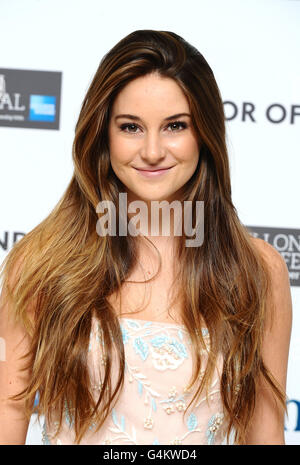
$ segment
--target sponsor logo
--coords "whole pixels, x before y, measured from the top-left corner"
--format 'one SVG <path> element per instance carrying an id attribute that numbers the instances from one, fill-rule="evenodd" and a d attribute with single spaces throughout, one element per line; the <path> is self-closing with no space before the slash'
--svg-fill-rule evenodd
<path id="1" fill-rule="evenodd" d="M 300 230 L 298 229 L 277 228 L 265 227 L 247 226 L 247 228 L 254 237 L 258 237 L 264 240 L 273 246 L 284 258 L 288 267 L 291 286 L 300 286 Z"/>
<path id="2" fill-rule="evenodd" d="M 56 114 L 56 98 L 57 97 L 53 96 L 30 95 L 29 118 L 30 121 L 49 121 L 54 122 Z"/>
<path id="3" fill-rule="evenodd" d="M 5 69 L 0 68 L 0 126 L 45 129 L 59 129 L 60 105 L 62 72 L 37 71 L 31 70 Z"/>

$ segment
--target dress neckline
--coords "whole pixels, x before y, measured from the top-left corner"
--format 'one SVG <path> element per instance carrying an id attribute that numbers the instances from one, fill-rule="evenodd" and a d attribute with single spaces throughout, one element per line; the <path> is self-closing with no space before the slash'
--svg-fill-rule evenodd
<path id="1" fill-rule="evenodd" d="M 187 329 L 185 325 L 183 324 L 175 323 L 171 323 L 158 321 L 141 319 L 137 318 L 130 318 L 118 316 L 118 319 L 121 320 L 139 322 L 142 324 L 143 323 L 148 323 L 155 324 L 163 326 L 169 326 L 187 331 Z M 206 326 L 202 326 L 201 328 L 205 333 L 206 334 L 208 330 Z"/>
<path id="2" fill-rule="evenodd" d="M 184 330 L 187 331 L 187 329 L 185 325 L 183 324 L 175 323 L 163 322 L 159 321 L 142 319 L 138 318 L 133 318 L 118 316 L 118 320 L 123 321 L 130 321 L 137 322 L 141 324 L 146 323 L 154 324 L 164 326 L 170 326 L 175 328 L 179 328 Z M 206 326 L 202 326 L 201 329 L 207 331 L 207 327 Z M 94 315 L 93 318 L 96 318 Z"/>
<path id="3" fill-rule="evenodd" d="M 162 321 L 149 320 L 137 318 L 130 318 L 126 317 L 118 316 L 118 319 L 121 320 L 139 322 L 142 324 L 143 323 L 148 323 L 166 326 L 172 326 L 186 329 L 185 325 L 177 323 L 161 322 Z"/>

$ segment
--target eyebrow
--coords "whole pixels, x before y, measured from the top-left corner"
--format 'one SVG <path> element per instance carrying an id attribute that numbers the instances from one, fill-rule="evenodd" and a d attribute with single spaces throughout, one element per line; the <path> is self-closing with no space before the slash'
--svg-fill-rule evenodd
<path id="1" fill-rule="evenodd" d="M 126 118 L 128 119 L 141 121 L 141 118 L 138 116 L 130 114 L 120 114 L 114 117 L 116 118 L 113 119 L 117 120 L 119 118 Z M 173 119 L 178 118 L 182 116 L 187 116 L 191 117 L 191 114 L 187 113 L 180 113 L 164 118 L 164 121 L 168 121 Z"/>

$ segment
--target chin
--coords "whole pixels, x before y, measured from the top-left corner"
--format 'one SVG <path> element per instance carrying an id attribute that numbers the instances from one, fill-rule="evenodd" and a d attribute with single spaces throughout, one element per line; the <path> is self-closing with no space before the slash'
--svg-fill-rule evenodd
<path id="1" fill-rule="evenodd" d="M 141 200 L 145 202 L 155 201 L 160 202 L 167 200 L 168 202 L 169 196 L 164 196 L 160 194 L 161 195 L 154 196 L 156 195 L 152 195 L 148 197 L 144 196 L 146 195 L 140 197 L 139 200 Z"/>
<path id="2" fill-rule="evenodd" d="M 128 197 L 128 201 L 129 203 L 130 199 L 144 201 L 144 202 L 155 201 L 160 201 L 165 200 L 169 198 L 171 194 L 169 192 L 164 193 L 160 192 L 154 193 L 150 191 L 149 194 L 144 191 L 146 190 L 139 192 L 137 192 L 131 191 L 131 196 L 129 193 Z"/>

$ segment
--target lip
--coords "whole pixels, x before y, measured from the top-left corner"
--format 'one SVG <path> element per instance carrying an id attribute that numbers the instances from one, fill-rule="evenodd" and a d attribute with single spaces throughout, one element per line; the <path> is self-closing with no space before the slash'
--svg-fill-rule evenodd
<path id="1" fill-rule="evenodd" d="M 165 174 L 170 171 L 173 167 L 172 166 L 168 168 L 156 169 L 147 170 L 145 169 L 141 169 L 135 168 L 135 170 L 139 172 L 142 176 L 149 177 L 157 177 L 162 175 Z"/>

